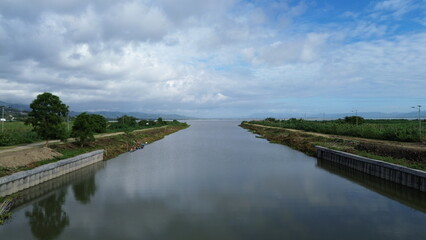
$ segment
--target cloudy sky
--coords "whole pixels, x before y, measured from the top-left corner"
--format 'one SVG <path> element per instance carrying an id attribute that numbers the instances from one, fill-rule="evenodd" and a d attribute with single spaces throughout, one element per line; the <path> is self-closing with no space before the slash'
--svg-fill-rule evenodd
<path id="1" fill-rule="evenodd" d="M 263 112 L 300 114 L 349 112 L 355 109 L 361 112 L 377 111 L 386 112 L 409 112 L 412 105 L 426 103 L 426 0 L 341 1 L 337 0 L 79 0 L 0 0 L 0 100 L 15 103 L 30 103 L 38 93 L 53 92 L 75 111 L 99 110 L 173 113 L 202 117 L 239 117 Z"/>

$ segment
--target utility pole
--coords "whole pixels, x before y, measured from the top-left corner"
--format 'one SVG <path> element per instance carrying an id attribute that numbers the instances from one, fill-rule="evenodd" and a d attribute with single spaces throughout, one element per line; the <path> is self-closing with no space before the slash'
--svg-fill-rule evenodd
<path id="1" fill-rule="evenodd" d="M 421 140 L 422 133 L 421 128 L 421 115 L 420 117 L 421 111 L 421 107 L 423 106 L 419 105 L 415 107 L 414 106 L 411 108 L 418 109 L 418 113 L 419 129 L 419 139 Z"/>

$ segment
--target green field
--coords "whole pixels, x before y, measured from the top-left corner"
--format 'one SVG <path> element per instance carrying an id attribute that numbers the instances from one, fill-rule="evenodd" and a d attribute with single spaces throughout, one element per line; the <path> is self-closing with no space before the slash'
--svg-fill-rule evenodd
<path id="1" fill-rule="evenodd" d="M 288 128 L 320 133 L 366 138 L 373 139 L 398 141 L 407 142 L 417 142 L 426 140 L 426 131 L 422 131 L 421 137 L 419 137 L 419 124 L 418 120 L 405 120 L 401 119 L 389 120 L 365 120 L 365 122 L 357 125 L 352 123 L 348 123 L 342 120 L 316 121 L 312 121 L 299 119 L 279 120 L 271 118 L 265 120 L 255 121 L 250 121 L 250 123 L 276 127 Z M 426 126 L 426 122 L 423 120 L 422 125 Z"/>
<path id="2" fill-rule="evenodd" d="M 36 142 L 37 141 L 41 141 L 41 140 L 37 135 L 36 133 L 32 131 L 32 126 L 26 125 L 22 122 L 4 122 L 4 128 L 2 132 L 1 129 L 1 124 L 0 127 L 0 146 L 5 146 L 16 145 L 20 144 Z"/>

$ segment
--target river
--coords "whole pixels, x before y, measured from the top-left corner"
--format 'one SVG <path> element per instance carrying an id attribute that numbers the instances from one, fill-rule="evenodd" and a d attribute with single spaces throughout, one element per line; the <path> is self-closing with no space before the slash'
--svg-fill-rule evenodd
<path id="1" fill-rule="evenodd" d="M 426 239 L 426 198 L 424 194 L 339 167 L 324 163 L 286 146 L 270 143 L 239 127 L 239 121 L 189 121 L 191 127 L 148 145 L 143 150 L 123 154 L 116 158 L 89 167 L 23 192 L 23 197 L 14 210 L 12 219 L 0 228 L 0 239 L 167 239 L 198 240 L 217 239 L 245 239 Z"/>

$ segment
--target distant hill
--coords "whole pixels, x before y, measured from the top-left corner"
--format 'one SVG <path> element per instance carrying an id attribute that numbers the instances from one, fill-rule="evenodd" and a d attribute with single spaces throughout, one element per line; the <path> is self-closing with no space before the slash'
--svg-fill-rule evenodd
<path id="1" fill-rule="evenodd" d="M 141 119 L 157 119 L 160 117 L 166 120 L 176 120 L 191 119 L 190 117 L 174 114 L 147 113 L 137 112 L 127 112 L 105 111 L 101 111 L 89 112 L 87 113 L 97 114 L 101 115 L 109 119 L 115 119 L 124 115 L 132 116 Z M 0 101 L 0 107 L 5 106 L 5 114 L 11 114 L 15 116 L 19 112 L 27 112 L 31 111 L 29 105 L 21 104 L 5 103 L 7 102 Z M 76 116 L 82 112 L 70 111 L 70 116 Z M 0 113 L 1 115 L 1 108 Z"/>
<path id="2" fill-rule="evenodd" d="M 14 109 L 20 111 L 29 111 L 31 110 L 29 106 L 29 105 L 22 104 L 8 103 L 1 101 L 0 102 L 0 107 L 2 106 L 12 108 L 10 109 Z"/>

